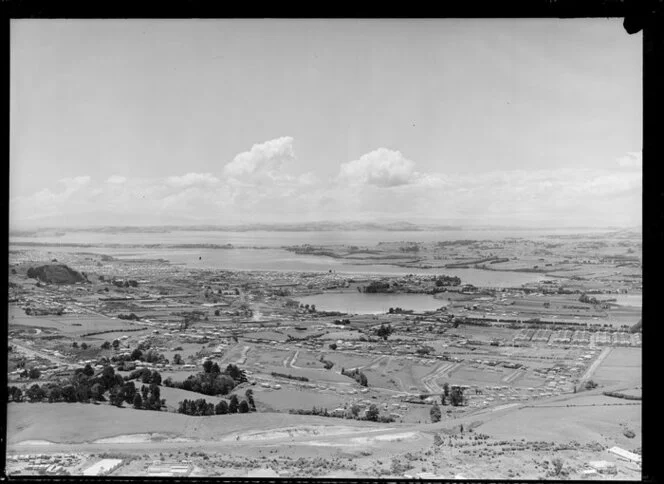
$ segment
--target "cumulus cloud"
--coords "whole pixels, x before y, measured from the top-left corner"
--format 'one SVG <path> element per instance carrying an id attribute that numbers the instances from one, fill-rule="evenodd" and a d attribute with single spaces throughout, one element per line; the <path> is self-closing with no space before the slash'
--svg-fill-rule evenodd
<path id="1" fill-rule="evenodd" d="M 210 173 L 188 173 L 181 176 L 171 176 L 166 179 L 167 185 L 177 188 L 186 188 L 196 186 L 208 186 L 217 184 L 220 181 Z"/>
<path id="2" fill-rule="evenodd" d="M 234 159 L 224 167 L 224 174 L 230 177 L 235 178 L 253 177 L 262 175 L 266 175 L 274 177 L 284 164 L 292 161 L 295 159 L 293 147 L 293 137 L 286 136 L 259 144 L 254 144 L 250 150 L 236 155 Z"/>
<path id="3" fill-rule="evenodd" d="M 90 183 L 92 177 L 88 176 L 79 176 L 75 177 L 69 177 L 60 179 L 58 182 L 65 185 L 66 189 L 65 191 L 72 192 L 77 190 L 86 185 Z"/>
<path id="4" fill-rule="evenodd" d="M 112 184 L 122 184 L 126 182 L 127 181 L 126 177 L 121 176 L 117 175 L 111 175 L 106 181 L 107 183 Z"/>
<path id="5" fill-rule="evenodd" d="M 396 151 L 385 148 L 379 148 L 362 156 L 358 159 L 346 163 L 342 163 L 339 176 L 340 180 L 353 184 L 362 184 L 380 187 L 393 187 L 412 183 L 418 175 L 414 170 L 415 163 L 404 157 L 400 151 Z"/>
<path id="6" fill-rule="evenodd" d="M 627 154 L 619 158 L 617 161 L 619 165 L 624 168 L 636 169 L 640 169 L 642 166 L 642 152 L 628 152 Z"/>

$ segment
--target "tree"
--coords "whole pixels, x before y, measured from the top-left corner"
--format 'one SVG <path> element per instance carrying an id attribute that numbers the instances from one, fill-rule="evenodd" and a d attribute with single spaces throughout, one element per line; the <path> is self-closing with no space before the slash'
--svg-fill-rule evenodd
<path id="1" fill-rule="evenodd" d="M 371 404 L 369 408 L 366 413 L 366 416 L 367 420 L 373 421 L 377 421 L 378 420 L 379 412 L 378 408 L 375 404 Z"/>
<path id="2" fill-rule="evenodd" d="M 450 396 L 450 401 L 453 406 L 459 406 L 463 404 L 463 390 L 459 387 L 454 386 L 456 387 L 453 387 Z"/>
<path id="3" fill-rule="evenodd" d="M 248 413 L 250 409 L 249 405 L 246 400 L 242 400 L 239 405 L 239 409 L 238 407 L 240 413 Z"/>
<path id="4" fill-rule="evenodd" d="M 86 350 L 88 347 L 87 343 L 83 342 L 84 343 L 81 343 L 80 347 L 84 350 Z"/>
<path id="5" fill-rule="evenodd" d="M 117 339 L 115 339 L 112 343 L 113 348 L 116 350 L 118 349 L 120 345 L 120 341 Z"/>
<path id="6" fill-rule="evenodd" d="M 137 391 L 135 385 L 133 381 L 130 381 L 125 383 L 123 388 L 125 396 L 125 399 L 126 403 L 131 404 L 133 403 L 137 394 Z"/>
<path id="7" fill-rule="evenodd" d="M 353 417 L 356 418 L 359 416 L 360 408 L 357 404 L 353 404 L 351 407 L 351 412 Z"/>
<path id="8" fill-rule="evenodd" d="M 72 385 L 68 385 L 62 388 L 62 396 L 65 402 L 72 403 L 77 401 L 77 396 L 75 387 Z"/>
<path id="9" fill-rule="evenodd" d="M 101 375 L 101 379 L 103 384 L 106 389 L 109 389 L 114 386 L 115 382 L 115 372 L 112 366 L 108 365 L 103 368 Z"/>
<path id="10" fill-rule="evenodd" d="M 253 394 L 253 390 L 251 389 L 247 389 L 245 393 L 245 396 L 250 407 L 252 411 L 256 411 L 256 407 Z"/>
<path id="11" fill-rule="evenodd" d="M 87 376 L 90 377 L 94 375 L 94 370 L 90 364 L 86 364 L 84 368 L 83 369 L 82 373 Z"/>
<path id="12" fill-rule="evenodd" d="M 214 315 L 218 317 L 219 315 L 220 317 L 220 310 L 218 309 L 214 311 Z"/>
<path id="13" fill-rule="evenodd" d="M 247 381 L 245 373 L 241 370 L 235 365 L 229 364 L 226 368 L 225 373 L 229 375 L 235 382 L 242 383 Z"/>
<path id="14" fill-rule="evenodd" d="M 105 391 L 105 390 L 104 386 L 99 383 L 95 383 L 91 388 L 91 394 L 92 398 L 96 401 L 103 401 L 104 399 L 103 395 Z"/>
<path id="15" fill-rule="evenodd" d="M 47 392 L 47 395 L 49 403 L 58 402 L 62 399 L 62 392 L 59 386 L 55 385 L 55 386 L 50 387 Z"/>
<path id="16" fill-rule="evenodd" d="M 125 396 L 123 388 L 121 385 L 116 385 L 111 388 L 110 399 L 111 404 L 122 408 L 122 405 L 125 400 Z"/>
<path id="17" fill-rule="evenodd" d="M 178 353 L 176 353 L 173 357 L 173 364 L 178 365 L 182 365 L 183 363 L 183 361 L 181 355 Z"/>
<path id="18" fill-rule="evenodd" d="M 237 395 L 233 394 L 230 398 L 229 408 L 228 409 L 229 413 L 237 413 L 239 405 L 238 399 Z"/>
<path id="19" fill-rule="evenodd" d="M 72 344 L 73 349 L 74 348 L 78 348 L 79 347 L 78 343 L 74 341 Z"/>
<path id="20" fill-rule="evenodd" d="M 37 384 L 34 384 L 27 390 L 26 395 L 31 402 L 41 402 L 45 398 L 46 394 L 44 390 Z"/>
<path id="21" fill-rule="evenodd" d="M 136 409 L 141 409 L 143 405 L 142 399 L 140 394 L 138 393 L 137 392 L 134 396 L 133 403 L 133 408 Z"/>
<path id="22" fill-rule="evenodd" d="M 9 400 L 16 402 L 21 402 L 23 399 L 23 393 L 21 389 L 17 387 L 13 386 L 8 388 Z"/>
<path id="23" fill-rule="evenodd" d="M 393 332 L 390 324 L 384 325 L 386 324 L 382 323 L 379 329 L 376 330 L 375 333 L 377 336 L 381 337 L 385 340 L 387 340 L 388 336 Z"/>
<path id="24" fill-rule="evenodd" d="M 449 395 L 450 388 L 448 383 L 447 382 L 443 384 L 444 396 L 444 397 L 448 397 Z"/>
<path id="25" fill-rule="evenodd" d="M 206 359 L 203 364 L 203 369 L 205 373 L 210 373 L 212 369 L 213 365 L 213 363 L 211 360 L 207 359 Z"/>
<path id="26" fill-rule="evenodd" d="M 229 410 L 228 405 L 225 400 L 222 400 L 216 405 L 215 410 L 215 414 L 218 415 L 227 414 Z"/>
<path id="27" fill-rule="evenodd" d="M 106 350 L 111 348 L 111 343 L 107 341 L 106 341 L 101 345 L 101 349 L 102 349 Z"/>
<path id="28" fill-rule="evenodd" d="M 368 385 L 368 381 L 366 376 L 364 373 L 360 372 L 359 375 L 359 382 L 361 386 L 367 387 Z"/>
<path id="29" fill-rule="evenodd" d="M 30 379 L 39 379 L 41 375 L 41 371 L 36 368 L 33 368 L 29 370 L 28 375 Z"/>
<path id="30" fill-rule="evenodd" d="M 438 422 L 441 420 L 442 414 L 440 407 L 435 403 L 434 403 L 430 410 L 430 414 L 431 420 L 434 423 Z"/>
<path id="31" fill-rule="evenodd" d="M 131 352 L 131 359 L 135 361 L 137 360 L 141 360 L 142 362 L 142 357 L 143 355 L 141 350 L 137 348 Z"/>
<path id="32" fill-rule="evenodd" d="M 329 346 L 330 349 L 332 350 L 336 350 L 337 348 L 337 344 L 335 343 L 331 343 Z"/>
<path id="33" fill-rule="evenodd" d="M 152 384 L 159 385 L 162 383 L 162 379 L 160 374 L 155 370 L 156 371 L 152 371 L 150 379 L 150 383 Z"/>
<path id="34" fill-rule="evenodd" d="M 228 405 L 225 400 L 221 400 L 214 409 L 214 413 L 217 415 L 226 415 L 228 412 Z"/>
<path id="35" fill-rule="evenodd" d="M 586 390 L 590 390 L 595 388 L 599 385 L 592 380 L 588 380 L 585 384 L 585 388 Z"/>

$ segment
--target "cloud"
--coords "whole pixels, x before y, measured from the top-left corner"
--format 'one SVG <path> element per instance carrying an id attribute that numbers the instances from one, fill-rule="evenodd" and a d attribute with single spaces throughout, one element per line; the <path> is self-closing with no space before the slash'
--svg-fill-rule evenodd
<path id="1" fill-rule="evenodd" d="M 88 176 L 79 176 L 75 177 L 61 178 L 58 183 L 64 184 L 67 192 L 73 192 L 90 183 L 92 177 Z"/>
<path id="2" fill-rule="evenodd" d="M 475 173 L 424 173 L 415 171 L 415 163 L 397 151 L 381 148 L 366 154 L 356 160 L 340 164 L 338 175 L 326 179 L 313 173 L 289 173 L 283 168 L 294 158 L 292 138 L 286 137 L 255 145 L 248 151 L 239 154 L 223 170 L 225 176 L 190 172 L 178 176 L 128 179 L 117 175 L 95 184 L 89 176 L 63 178 L 52 186 L 27 196 L 15 197 L 10 202 L 11 218 L 18 220 L 84 214 L 94 212 L 141 217 L 151 221 L 150 215 L 176 217 L 196 223 L 286 222 L 310 220 L 372 220 L 379 217 L 446 219 L 457 219 L 472 223 L 497 223 L 543 225 L 558 223 L 570 225 L 608 225 L 638 223 L 641 216 L 641 170 L 625 170 L 614 164 L 615 169 L 553 168 L 546 170 L 518 170 Z M 630 160 L 641 159 L 635 154 L 628 154 Z M 90 216 L 93 223 L 99 222 L 99 217 Z"/>
<path id="3" fill-rule="evenodd" d="M 385 148 L 379 148 L 371 152 L 364 154 L 359 159 L 341 164 L 339 179 L 351 184 L 358 184 L 371 185 L 384 188 L 410 184 L 419 176 L 414 170 L 415 163 L 404 157 L 400 151 L 396 151 Z"/>
<path id="4" fill-rule="evenodd" d="M 220 181 L 210 173 L 188 173 L 181 176 L 171 176 L 166 179 L 167 185 L 177 188 L 186 188 L 196 186 L 208 186 L 217 184 Z"/>
<path id="5" fill-rule="evenodd" d="M 261 143 L 253 145 L 249 151 L 239 153 L 231 162 L 224 166 L 224 174 L 229 177 L 238 179 L 243 178 L 255 178 L 267 175 L 269 177 L 275 178 L 284 164 L 291 162 L 295 159 L 293 147 L 293 137 L 286 136 Z"/>
<path id="6" fill-rule="evenodd" d="M 126 182 L 127 181 L 126 177 L 121 176 L 117 175 L 111 175 L 106 181 L 106 183 L 113 184 L 122 184 Z"/>
<path id="7" fill-rule="evenodd" d="M 625 168 L 636 169 L 640 169 L 642 166 L 642 152 L 628 152 L 627 154 L 619 158 L 617 162 L 621 167 Z"/>

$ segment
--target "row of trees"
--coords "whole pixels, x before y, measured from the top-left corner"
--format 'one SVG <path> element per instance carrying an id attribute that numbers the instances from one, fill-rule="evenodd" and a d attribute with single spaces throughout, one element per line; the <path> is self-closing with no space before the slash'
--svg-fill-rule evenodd
<path id="1" fill-rule="evenodd" d="M 271 372 L 271 376 L 278 378 L 278 377 L 290 379 L 298 381 L 308 382 L 310 380 L 306 377 L 293 375 L 275 372 Z"/>
<path id="2" fill-rule="evenodd" d="M 360 407 L 357 405 L 352 405 L 351 407 L 347 408 L 343 416 L 329 414 L 327 408 L 318 408 L 314 406 L 311 410 L 303 409 L 290 409 L 288 413 L 300 415 L 310 415 L 328 417 L 337 417 L 349 419 L 365 420 L 386 423 L 395 422 L 393 417 L 385 415 L 381 415 L 378 407 L 373 403 L 367 410 L 362 418 L 360 415 Z"/>
<path id="3" fill-rule="evenodd" d="M 183 401 L 179 402 L 177 412 L 183 414 L 194 416 L 199 416 L 220 415 L 238 413 L 247 413 L 251 411 L 256 411 L 256 408 L 252 390 L 248 389 L 245 393 L 245 398 L 241 402 L 236 394 L 232 394 L 228 404 L 225 400 L 221 400 L 216 406 L 212 403 L 207 402 L 205 399 L 190 400 L 186 399 Z"/>

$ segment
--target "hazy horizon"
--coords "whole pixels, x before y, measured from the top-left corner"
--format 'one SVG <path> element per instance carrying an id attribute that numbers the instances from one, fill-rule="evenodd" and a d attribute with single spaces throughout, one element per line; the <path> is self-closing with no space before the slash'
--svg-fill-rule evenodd
<path id="1" fill-rule="evenodd" d="M 274 20 L 25 20 L 11 20 L 10 86 L 10 229 L 19 231 L 40 227 L 216 225 L 373 222 L 515 227 L 638 227 L 641 223 L 642 69 L 641 34 L 627 35 L 617 19 Z"/>

